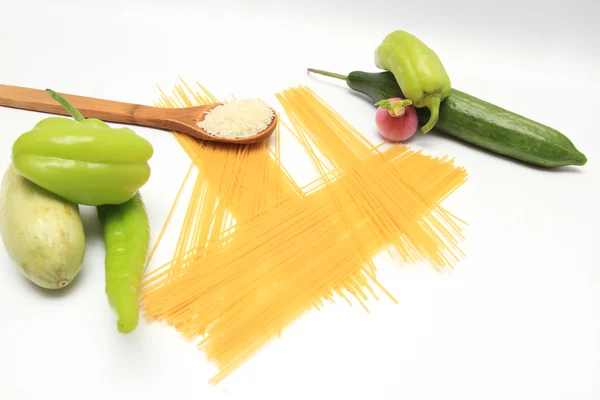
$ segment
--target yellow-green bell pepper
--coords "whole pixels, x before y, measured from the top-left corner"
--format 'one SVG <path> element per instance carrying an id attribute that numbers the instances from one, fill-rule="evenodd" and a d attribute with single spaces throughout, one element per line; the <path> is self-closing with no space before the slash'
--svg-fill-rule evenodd
<path id="1" fill-rule="evenodd" d="M 375 65 L 379 68 L 387 70 L 393 74 L 402 92 L 406 98 L 412 101 L 413 105 L 418 108 L 427 107 L 430 111 L 429 121 L 422 127 L 423 134 L 429 131 L 437 124 L 440 104 L 451 92 L 451 82 L 439 58 L 434 51 L 413 35 L 399 29 L 387 35 L 375 51 Z"/>
<path id="2" fill-rule="evenodd" d="M 128 128 L 113 128 L 98 119 L 85 119 L 78 110 L 53 91 L 47 90 L 50 95 L 68 110 L 74 119 L 59 117 L 49 117 L 36 124 L 33 129 L 19 136 L 12 146 L 12 162 L 16 171 L 29 180 L 51 192 L 71 202 L 84 205 L 97 206 L 109 204 L 121 204 L 131 199 L 150 177 L 150 167 L 148 162 L 153 154 L 153 147 L 149 142 Z"/>

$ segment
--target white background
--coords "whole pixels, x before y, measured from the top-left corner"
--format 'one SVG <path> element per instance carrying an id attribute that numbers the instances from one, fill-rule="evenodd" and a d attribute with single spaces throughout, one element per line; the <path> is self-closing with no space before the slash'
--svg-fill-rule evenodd
<path id="1" fill-rule="evenodd" d="M 600 135 L 597 128 L 600 50 L 600 35 L 596 20 L 600 6 L 591 0 L 486 2 L 470 0 L 413 2 L 379 1 L 224 2 L 217 6 L 210 2 L 174 0 L 116 1 L 0 1 L 0 83 L 25 86 L 150 105 L 158 98 L 157 84 L 168 91 L 179 78 L 201 82 L 218 96 L 261 97 L 278 108 L 272 93 L 293 85 L 308 84 L 376 143 L 372 105 L 363 97 L 351 95 L 342 82 L 306 76 L 308 66 L 346 73 L 352 70 L 375 71 L 372 52 L 384 36 L 397 28 L 411 31 L 433 48 L 443 61 L 455 87 L 556 128 L 569 136 L 590 161 L 584 167 L 545 172 L 499 157 L 436 134 L 418 137 L 409 144 L 431 154 L 452 156 L 469 170 L 469 181 L 444 204 L 470 224 L 464 248 L 468 257 L 451 271 L 441 273 L 426 265 L 396 265 L 383 256 L 380 261 L 380 280 L 401 302 L 370 302 L 371 314 L 342 303 L 327 306 L 322 312 L 311 311 L 216 388 L 206 383 L 216 369 L 170 326 L 142 321 L 133 335 L 119 335 L 104 294 L 103 250 L 93 209 L 82 208 L 89 242 L 84 269 L 72 286 L 60 293 L 41 292 L 22 278 L 1 247 L 0 252 L 0 399 L 348 399 L 600 399 L 600 263 L 597 257 L 600 195 Z M 151 179 L 143 189 L 156 237 L 189 162 L 172 137 L 163 131 L 134 128 L 155 145 Z M 11 142 L 46 115 L 0 107 L 0 168 L 9 164 Z M 285 149 L 286 162 L 300 181 L 305 178 L 295 166 L 294 149 Z"/>

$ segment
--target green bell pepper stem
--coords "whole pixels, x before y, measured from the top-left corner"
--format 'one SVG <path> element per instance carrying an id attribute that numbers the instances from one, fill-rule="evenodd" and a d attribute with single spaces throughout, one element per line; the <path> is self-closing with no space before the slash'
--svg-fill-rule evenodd
<path id="1" fill-rule="evenodd" d="M 439 109 L 441 101 L 440 95 L 430 95 L 425 98 L 424 102 L 426 106 L 430 111 L 430 117 L 427 123 L 422 127 L 422 131 L 424 134 L 430 131 L 436 124 L 438 120 L 439 116 Z"/>
<path id="2" fill-rule="evenodd" d="M 84 116 L 73 106 L 65 99 L 54 91 L 50 89 L 46 89 L 46 91 L 49 95 L 52 98 L 62 105 L 77 122 L 81 122 L 85 121 Z"/>

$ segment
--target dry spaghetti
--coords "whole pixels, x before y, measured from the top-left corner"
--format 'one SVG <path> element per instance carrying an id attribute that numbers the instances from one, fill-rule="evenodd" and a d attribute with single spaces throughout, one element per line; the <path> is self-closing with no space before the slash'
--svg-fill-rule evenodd
<path id="1" fill-rule="evenodd" d="M 179 260 L 184 254 L 192 249 L 196 252 L 206 251 L 221 240 L 225 233 L 230 234 L 235 230 L 236 221 L 243 221 L 287 198 L 296 197 L 301 190 L 279 162 L 279 128 L 272 135 L 274 145 L 272 149 L 269 142 L 241 145 L 202 141 L 181 133 L 173 132 L 175 137 L 191 159 L 197 172 L 180 235 L 176 247 L 173 260 Z M 168 97 L 161 89 L 161 100 L 155 105 L 170 108 L 216 103 L 220 101 L 198 82 L 199 90 L 195 91 L 182 80 L 174 89 L 174 97 Z M 170 274 L 176 273 L 176 267 L 172 267 Z M 155 246 L 159 244 L 165 226 Z M 192 171 L 188 171 L 185 182 Z M 180 199 L 178 194 L 175 204 Z"/>
<path id="2" fill-rule="evenodd" d="M 232 165 L 243 161 L 239 148 L 232 150 L 229 146 L 215 147 L 209 152 L 203 153 L 204 145 L 196 143 L 187 148 L 188 154 L 195 157 L 199 169 L 216 167 L 213 175 L 205 173 L 205 180 L 196 181 L 182 229 L 177 252 L 170 262 L 146 275 L 141 294 L 145 313 L 149 318 L 164 321 L 174 326 L 187 337 L 203 337 L 199 345 L 220 370 L 210 382 L 217 383 L 306 311 L 337 295 L 351 302 L 352 297 L 366 308 L 364 301 L 370 296 L 377 298 L 377 289 L 394 299 L 377 280 L 372 259 L 377 253 L 392 245 L 405 260 L 427 260 L 439 267 L 450 265 L 460 257 L 461 221 L 439 206 L 439 202 L 464 182 L 466 175 L 464 169 L 456 167 L 451 160 L 429 157 L 397 144 L 384 151 L 371 145 L 338 114 L 306 87 L 298 87 L 276 94 L 290 121 L 290 130 L 310 156 L 322 177 L 300 191 L 282 168 L 278 152 L 261 147 L 256 157 L 264 161 L 260 169 L 251 171 L 253 176 L 270 175 L 269 179 L 259 179 L 254 189 L 255 207 L 236 201 L 231 194 L 239 190 L 244 173 Z M 236 214 L 235 223 L 225 224 L 221 221 L 226 210 Z M 205 200 L 214 198 L 215 204 L 206 205 Z"/>

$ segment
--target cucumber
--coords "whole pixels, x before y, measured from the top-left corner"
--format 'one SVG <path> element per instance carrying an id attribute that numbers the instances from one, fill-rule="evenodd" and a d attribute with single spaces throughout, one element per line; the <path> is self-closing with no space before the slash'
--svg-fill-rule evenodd
<path id="1" fill-rule="evenodd" d="M 553 168 L 570 165 L 582 166 L 586 164 L 587 159 L 564 134 L 547 126 L 453 88 L 450 95 L 441 103 L 438 122 L 435 129 L 443 133 L 493 152 L 530 164 L 546 168 Z M 344 80 L 350 88 L 369 97 L 373 103 L 393 97 L 405 97 L 397 83 L 393 74 L 389 71 L 373 73 L 353 70 L 348 76 L 315 69 L 308 69 L 308 71 Z M 420 123 L 426 123 L 429 119 L 429 110 L 425 108 L 416 108 Z"/>

